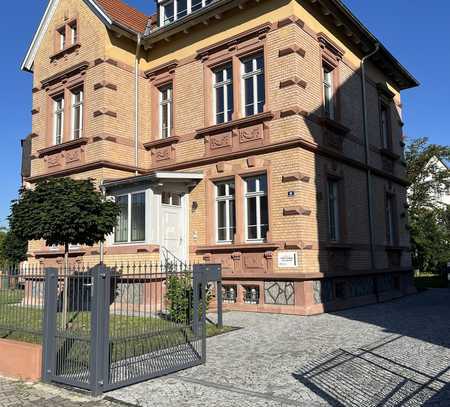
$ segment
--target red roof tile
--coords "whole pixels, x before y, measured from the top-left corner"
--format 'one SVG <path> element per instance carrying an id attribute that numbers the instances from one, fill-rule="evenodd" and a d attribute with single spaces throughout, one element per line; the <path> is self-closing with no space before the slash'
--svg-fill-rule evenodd
<path id="1" fill-rule="evenodd" d="M 148 23 L 149 17 L 143 13 L 132 7 L 120 0 L 95 0 L 98 4 L 105 12 L 109 17 L 118 23 L 133 30 L 137 32 L 144 33 Z"/>

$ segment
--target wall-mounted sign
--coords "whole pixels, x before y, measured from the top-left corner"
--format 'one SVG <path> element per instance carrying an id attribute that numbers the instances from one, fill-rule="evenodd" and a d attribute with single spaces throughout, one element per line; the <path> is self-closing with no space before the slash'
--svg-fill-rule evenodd
<path id="1" fill-rule="evenodd" d="M 299 262 L 298 253 L 297 251 L 280 251 L 277 253 L 278 263 L 278 267 L 281 268 L 294 268 L 299 266 Z"/>

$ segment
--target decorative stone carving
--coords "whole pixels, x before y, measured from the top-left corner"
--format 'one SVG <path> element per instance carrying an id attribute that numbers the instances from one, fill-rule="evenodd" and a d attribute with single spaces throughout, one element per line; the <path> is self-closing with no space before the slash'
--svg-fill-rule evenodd
<path id="1" fill-rule="evenodd" d="M 239 138 L 240 143 L 244 143 L 263 139 L 263 126 L 264 125 L 260 124 L 259 125 L 251 126 L 246 128 L 242 128 L 238 130 Z"/>
<path id="2" fill-rule="evenodd" d="M 82 151 L 79 147 L 78 149 L 69 150 L 65 152 L 65 160 L 66 164 L 70 164 L 72 163 L 81 161 L 81 155 Z"/>
<path id="3" fill-rule="evenodd" d="M 155 159 L 157 162 L 169 160 L 171 159 L 171 148 L 172 147 L 169 146 L 165 147 L 158 149 L 155 150 Z"/>
<path id="4" fill-rule="evenodd" d="M 228 133 L 224 133 L 210 136 L 210 147 L 212 150 L 227 147 L 231 147 L 232 145 L 232 137 L 230 132 L 226 132 Z"/>
<path id="5" fill-rule="evenodd" d="M 53 168 L 61 165 L 61 156 L 58 152 L 58 154 L 50 155 L 47 158 L 47 164 L 48 168 Z"/>
<path id="6" fill-rule="evenodd" d="M 263 258 L 263 256 L 259 253 L 247 253 L 245 254 L 244 255 L 244 264 L 245 268 L 250 269 L 264 269 Z"/>
<path id="7" fill-rule="evenodd" d="M 287 282 L 266 281 L 264 284 L 265 302 L 266 304 L 287 305 L 294 305 L 295 291 L 293 282 Z"/>

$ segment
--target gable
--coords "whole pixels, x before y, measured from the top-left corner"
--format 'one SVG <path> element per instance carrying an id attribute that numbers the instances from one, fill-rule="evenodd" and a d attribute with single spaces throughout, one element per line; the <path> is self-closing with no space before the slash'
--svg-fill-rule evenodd
<path id="1" fill-rule="evenodd" d="M 84 2 L 91 10 L 108 28 L 117 30 L 123 33 L 135 36 L 139 33 L 144 33 L 148 22 L 148 17 L 144 14 L 133 8 L 127 5 L 120 0 L 79 0 Z M 50 0 L 23 61 L 21 67 L 22 70 L 31 72 L 33 69 L 33 64 L 38 50 L 58 6 L 61 0 Z"/>

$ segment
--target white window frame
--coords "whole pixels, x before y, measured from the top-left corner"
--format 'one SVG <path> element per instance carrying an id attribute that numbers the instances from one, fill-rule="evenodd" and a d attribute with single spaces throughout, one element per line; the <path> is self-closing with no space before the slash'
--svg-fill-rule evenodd
<path id="1" fill-rule="evenodd" d="M 72 114 L 71 127 L 72 127 L 71 131 L 73 140 L 83 137 L 83 115 L 84 93 L 84 89 L 77 89 L 72 92 Z M 80 115 L 79 113 L 80 120 L 79 127 L 77 130 L 75 127 L 75 113 L 76 109 L 80 109 Z M 77 95 L 80 95 L 80 99 L 77 103 L 76 99 Z M 78 130 L 78 136 L 74 133 Z"/>
<path id="2" fill-rule="evenodd" d="M 141 244 L 147 242 L 147 224 L 146 226 L 148 214 L 147 208 L 148 204 L 147 194 L 145 190 L 140 190 L 116 195 L 113 197 L 115 202 L 119 197 L 127 196 L 128 212 L 127 237 L 127 241 L 117 242 L 116 239 L 116 228 L 114 228 L 113 239 L 114 245 L 120 245 Z M 138 194 L 144 194 L 145 215 L 144 234 L 144 240 L 134 241 L 131 240 L 132 232 L 131 228 L 132 222 L 131 215 L 132 217 L 132 196 Z"/>
<path id="3" fill-rule="evenodd" d="M 236 205 L 235 195 L 230 195 L 230 183 L 234 184 L 234 188 L 236 188 L 235 179 L 229 179 L 231 180 L 222 181 L 215 183 L 215 217 L 216 243 L 230 243 L 234 242 L 234 236 L 235 235 L 231 236 L 232 230 L 231 231 L 230 217 L 231 213 L 230 202 L 233 201 Z M 226 221 L 225 225 L 226 239 L 224 240 L 219 239 L 219 228 L 218 224 L 219 214 L 219 202 L 225 202 L 225 211 Z M 225 185 L 225 196 L 218 196 L 218 185 Z M 236 229 L 236 225 L 234 225 L 234 232 Z M 236 207 L 234 209 L 236 212 Z"/>
<path id="4" fill-rule="evenodd" d="M 53 99 L 53 104 L 54 108 L 53 110 L 54 118 L 53 122 L 54 124 L 53 135 L 53 139 L 54 145 L 58 145 L 63 143 L 64 137 L 64 111 L 65 99 L 63 95 L 59 95 Z M 60 117 L 61 123 L 61 134 L 57 134 L 57 130 L 58 126 L 57 125 Z M 58 102 L 61 101 L 61 108 L 58 108 Z M 59 142 L 58 140 L 59 137 Z"/>
<path id="5" fill-rule="evenodd" d="M 77 22 L 74 22 L 73 24 L 68 27 L 70 27 L 71 39 L 71 44 L 74 45 L 78 42 L 78 26 Z"/>
<path id="6" fill-rule="evenodd" d="M 66 30 L 65 25 L 62 29 L 58 30 L 59 40 L 59 45 L 60 51 L 64 50 L 66 48 L 67 40 Z"/>
<path id="7" fill-rule="evenodd" d="M 241 111 L 243 117 L 248 117 L 259 113 L 258 110 L 258 103 L 259 99 L 258 90 L 258 76 L 262 75 L 265 81 L 265 65 L 264 56 L 263 52 L 261 52 L 241 59 L 241 94 L 242 106 Z M 253 108 L 253 114 L 248 116 L 246 113 L 246 108 L 247 104 L 245 98 L 245 80 L 253 76 L 253 91 L 254 95 Z M 248 62 L 250 59 L 252 62 L 252 72 L 245 73 L 245 62 Z M 257 66 L 257 58 L 262 58 L 263 63 L 263 67 L 258 69 Z M 266 100 L 266 90 L 264 85 L 264 105 Z"/>
<path id="8" fill-rule="evenodd" d="M 324 64 L 322 68 L 323 78 L 323 88 L 324 108 L 324 112 L 327 117 L 334 120 L 335 118 L 335 112 L 334 89 L 334 70 Z M 328 104 L 329 109 L 326 108 Z"/>
<path id="9" fill-rule="evenodd" d="M 171 24 L 179 19 L 181 19 L 192 13 L 192 0 L 187 0 L 187 6 L 186 15 L 182 16 L 178 18 L 178 0 L 171 0 L 167 1 L 160 1 L 160 9 L 159 13 L 160 19 L 159 26 L 162 27 Z M 165 14 L 165 9 L 166 5 L 170 4 L 173 3 L 174 11 L 173 21 L 166 23 Z M 201 7 L 193 11 L 195 12 L 207 6 L 211 1 L 202 0 Z"/>
<path id="10" fill-rule="evenodd" d="M 268 236 L 266 231 L 266 237 L 262 237 L 262 230 L 263 226 L 266 226 L 268 231 L 269 223 L 267 225 L 261 223 L 262 218 L 261 215 L 261 198 L 266 197 L 268 202 L 268 191 L 260 191 L 260 181 L 259 176 L 266 176 L 266 185 L 268 189 L 268 179 L 266 174 L 258 174 L 260 175 L 250 176 L 244 179 L 244 191 L 245 231 L 245 235 L 246 241 L 251 242 L 264 242 Z M 257 238 L 250 239 L 248 235 L 248 199 L 256 196 L 256 225 L 257 233 Z M 248 179 L 252 178 L 256 177 L 256 192 L 248 192 Z M 269 208 L 267 208 L 268 214 L 267 213 L 269 219 Z"/>
<path id="11" fill-rule="evenodd" d="M 224 92 L 223 100 L 224 110 L 224 124 L 232 120 L 232 116 L 228 121 L 228 112 L 229 108 L 228 103 L 228 87 L 230 84 L 233 93 L 233 68 L 232 63 L 228 63 L 213 70 L 213 101 L 214 123 L 219 125 L 217 118 L 219 112 L 217 112 L 217 89 L 223 88 Z M 216 73 L 222 71 L 224 80 L 221 82 L 216 82 Z M 228 72 L 227 68 L 230 68 L 231 72 L 231 78 L 228 78 Z M 231 113 L 233 114 L 234 105 Z"/>
<path id="12" fill-rule="evenodd" d="M 158 87 L 159 95 L 159 131 L 161 139 L 165 139 L 171 137 L 173 129 L 173 84 L 171 83 Z M 167 116 L 168 114 L 167 120 L 168 126 L 167 131 L 167 135 L 164 135 L 163 120 L 163 106 L 167 104 Z M 168 91 L 167 96 L 168 94 L 168 99 L 163 99 L 163 95 L 164 90 Z"/>
<path id="13" fill-rule="evenodd" d="M 339 203 L 339 187 L 340 189 L 339 181 L 334 179 L 328 179 L 327 184 L 328 210 L 328 222 L 329 240 L 335 242 L 339 241 L 340 237 L 340 223 L 339 210 L 340 212 Z M 333 213 L 334 219 L 334 235 L 333 232 L 333 228 L 331 216 L 331 213 Z M 333 191 L 330 191 L 330 186 L 333 185 Z"/>

